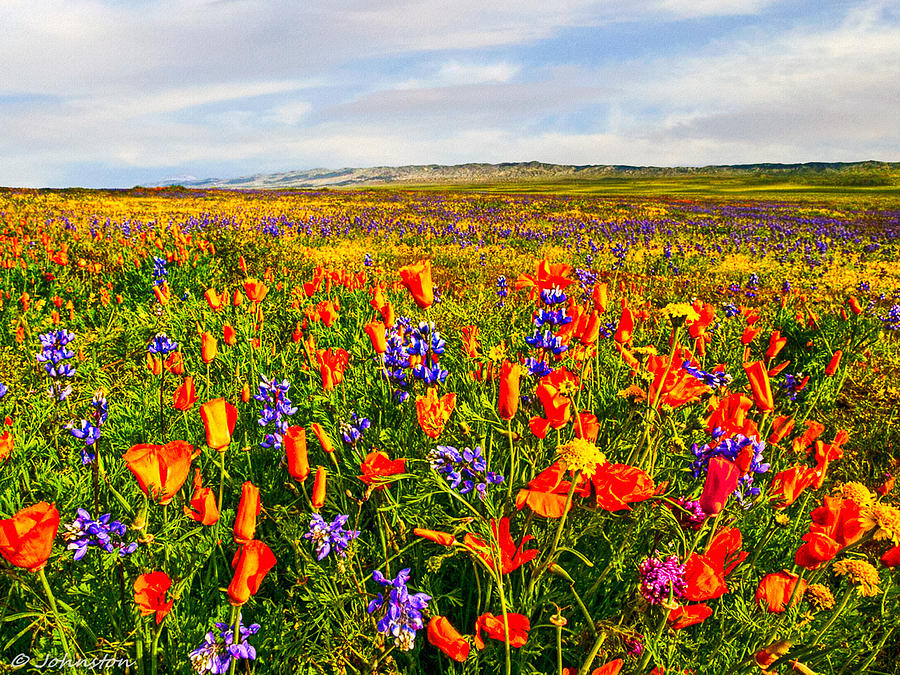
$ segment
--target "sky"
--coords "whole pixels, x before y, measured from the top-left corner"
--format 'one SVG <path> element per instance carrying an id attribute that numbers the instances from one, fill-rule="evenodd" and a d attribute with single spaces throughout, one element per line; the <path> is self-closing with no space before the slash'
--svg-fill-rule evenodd
<path id="1" fill-rule="evenodd" d="M 2 0 L 0 12 L 0 185 L 32 187 L 128 187 L 175 178 L 224 178 L 293 170 L 391 165 L 537 161 L 565 164 L 613 164 L 673 166 L 775 162 L 900 160 L 900 0 L 333 0 L 326 2 L 290 0 Z"/>

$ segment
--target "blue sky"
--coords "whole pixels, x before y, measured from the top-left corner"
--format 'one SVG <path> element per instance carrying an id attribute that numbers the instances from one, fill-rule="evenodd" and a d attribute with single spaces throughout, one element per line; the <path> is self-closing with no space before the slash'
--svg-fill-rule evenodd
<path id="1" fill-rule="evenodd" d="M 569 164 L 702 165 L 731 163 L 880 160 L 900 162 L 900 4 L 895 0 L 553 0 L 337 0 L 328 3 L 291 0 L 3 0 L 0 13 L 0 186 L 128 187 L 180 176 L 224 177 L 312 168 L 439 163 L 539 161 Z"/>

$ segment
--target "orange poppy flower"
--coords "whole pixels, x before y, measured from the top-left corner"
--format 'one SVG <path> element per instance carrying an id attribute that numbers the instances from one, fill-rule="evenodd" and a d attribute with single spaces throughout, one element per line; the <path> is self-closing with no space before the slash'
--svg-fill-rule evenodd
<path id="1" fill-rule="evenodd" d="M 793 431 L 795 420 L 789 416 L 779 416 L 774 419 L 771 432 L 769 437 L 767 440 L 769 444 L 777 444 Z"/>
<path id="2" fill-rule="evenodd" d="M 787 337 L 782 337 L 779 330 L 774 330 L 771 335 L 768 348 L 765 354 L 767 361 L 770 361 L 776 357 L 787 343 Z"/>
<path id="3" fill-rule="evenodd" d="M 265 284 L 256 279 L 246 279 L 243 285 L 244 290 L 248 299 L 254 303 L 261 303 L 267 294 L 269 289 Z"/>
<path id="4" fill-rule="evenodd" d="M 156 624 L 159 624 L 172 608 L 174 600 L 165 601 L 166 592 L 171 588 L 171 581 L 167 574 L 161 571 L 156 571 L 140 575 L 134 582 L 134 600 L 142 616 L 147 616 L 155 613 Z"/>
<path id="5" fill-rule="evenodd" d="M 175 440 L 164 445 L 142 444 L 134 445 L 122 456 L 129 468 L 135 476 L 142 491 L 151 498 L 158 499 L 160 504 L 168 504 L 184 483 L 188 475 L 194 448 L 184 440 Z"/>
<path id="6" fill-rule="evenodd" d="M 530 288 L 530 297 L 533 301 L 542 290 L 550 289 L 556 286 L 563 290 L 575 282 L 567 276 L 573 268 L 565 263 L 550 263 L 548 259 L 542 259 L 537 263 L 534 275 L 524 274 L 520 275 L 515 282 L 515 289 Z"/>
<path id="7" fill-rule="evenodd" d="M 399 459 L 391 461 L 386 453 L 382 451 L 373 451 L 366 456 L 360 467 L 363 474 L 358 477 L 361 481 L 377 490 L 385 488 L 390 481 L 385 480 L 392 476 L 405 473 L 405 459 Z"/>
<path id="8" fill-rule="evenodd" d="M 416 396 L 416 408 L 418 423 L 425 434 L 431 438 L 437 438 L 441 433 L 447 420 L 452 413 L 456 403 L 456 394 L 451 392 L 446 394 L 442 397 L 438 397 L 436 387 L 429 387 L 425 396 Z"/>
<path id="9" fill-rule="evenodd" d="M 608 284 L 604 282 L 597 282 L 594 286 L 592 292 L 591 297 L 595 307 L 599 313 L 604 313 L 607 307 L 608 301 Z"/>
<path id="10" fill-rule="evenodd" d="M 452 625 L 446 617 L 436 615 L 431 617 L 427 627 L 427 638 L 429 643 L 441 650 L 447 656 L 451 659 L 463 663 L 468 657 L 470 650 L 470 645 Z"/>
<path id="11" fill-rule="evenodd" d="M 227 298 L 227 293 L 223 292 L 219 295 L 214 288 L 210 288 L 203 294 L 211 310 L 218 311 L 224 307 L 224 303 Z"/>
<path id="12" fill-rule="evenodd" d="M 840 364 L 842 356 L 842 350 L 836 350 L 833 355 L 828 365 L 825 370 L 825 375 L 831 377 L 835 374 Z"/>
<path id="13" fill-rule="evenodd" d="M 201 336 L 201 356 L 204 363 L 210 363 L 216 358 L 218 351 L 217 341 L 209 332 L 203 332 Z"/>
<path id="14" fill-rule="evenodd" d="M 518 545 L 513 541 L 510 531 L 509 517 L 504 517 L 499 520 L 491 519 L 490 524 L 491 532 L 500 549 L 500 574 L 508 574 L 536 557 L 539 553 L 538 549 L 531 549 L 525 550 L 525 544 L 535 538 L 530 535 L 523 537 Z M 491 548 L 480 539 L 471 533 L 467 533 L 464 537 L 464 544 L 475 552 L 489 568 L 495 569 Z"/>
<path id="15" fill-rule="evenodd" d="M 624 660 L 620 658 L 608 662 L 602 666 L 595 669 L 590 675 L 619 675 L 624 665 Z M 650 675 L 663 675 L 657 672 L 657 668 L 653 670 Z M 573 669 L 576 674 L 578 669 Z"/>
<path id="16" fill-rule="evenodd" d="M 14 438 L 10 431 L 6 431 L 0 435 L 0 465 L 6 461 L 10 455 L 14 447 Z"/>
<path id="17" fill-rule="evenodd" d="M 702 622 L 712 615 L 713 610 L 705 604 L 695 604 L 693 605 L 679 606 L 669 612 L 668 619 L 669 627 L 673 630 L 679 630 Z"/>
<path id="18" fill-rule="evenodd" d="M 734 462 L 724 457 L 719 456 L 713 458 L 709 461 L 707 474 L 699 503 L 701 507 L 707 515 L 717 515 L 724 507 L 729 497 L 736 489 L 742 472 Z"/>
<path id="19" fill-rule="evenodd" d="M 601 326 L 601 321 L 599 312 L 595 309 L 590 315 L 585 324 L 579 338 L 582 344 L 587 345 L 595 344 L 598 340 Z"/>
<path id="20" fill-rule="evenodd" d="M 316 353 L 318 363 L 320 367 L 320 373 L 322 385 L 325 391 L 332 391 L 335 387 L 343 381 L 345 369 L 349 363 L 349 354 L 345 349 L 329 350 L 318 350 Z"/>
<path id="21" fill-rule="evenodd" d="M 333 453 L 335 449 L 330 439 L 323 428 L 319 423 L 311 423 L 310 425 L 319 443 L 324 450 L 329 453 Z"/>
<path id="22" fill-rule="evenodd" d="M 380 321 L 371 321 L 364 326 L 365 332 L 369 338 L 374 351 L 379 354 L 384 354 L 386 351 L 386 335 L 385 324 Z"/>
<path id="23" fill-rule="evenodd" d="M 780 510 L 793 504 L 802 492 L 815 483 L 817 476 L 815 470 L 804 466 L 795 466 L 775 475 L 772 481 L 769 492 L 770 496 L 779 502 L 774 506 Z"/>
<path id="24" fill-rule="evenodd" d="M 399 271 L 403 284 L 413 297 L 419 308 L 426 309 L 432 305 L 434 300 L 432 277 L 432 261 L 422 260 L 419 262 L 401 267 Z"/>
<path id="25" fill-rule="evenodd" d="M 738 528 L 726 528 L 718 532 L 704 554 L 692 552 L 685 565 L 685 580 L 687 584 L 685 596 L 690 601 L 703 601 L 717 598 L 729 591 L 724 578 L 741 562 L 747 557 L 747 553 L 742 551 L 742 537 Z"/>
<path id="26" fill-rule="evenodd" d="M 184 372 L 184 363 L 182 351 L 172 351 L 166 359 L 163 365 L 164 365 L 166 371 L 178 375 L 182 375 Z"/>
<path id="27" fill-rule="evenodd" d="M 481 636 L 482 631 L 495 640 L 506 641 L 506 632 L 502 615 L 496 616 L 490 613 L 485 613 L 478 617 L 476 622 L 475 645 L 479 650 L 484 649 L 485 643 Z M 507 613 L 506 617 L 509 630 L 509 645 L 518 648 L 526 644 L 530 627 L 530 622 L 527 616 L 516 613 Z"/>
<path id="28" fill-rule="evenodd" d="M 585 439 L 593 443 L 596 443 L 599 433 L 600 428 L 598 419 L 594 414 L 587 411 L 581 411 L 573 424 L 576 437 Z"/>
<path id="29" fill-rule="evenodd" d="M 41 502 L 19 510 L 12 518 L 0 520 L 0 555 L 12 565 L 26 569 L 32 572 L 38 572 L 45 566 L 52 550 L 53 541 L 57 533 L 60 521 L 60 515 L 54 503 Z"/>
<path id="30" fill-rule="evenodd" d="M 710 392 L 710 388 L 703 382 L 699 380 L 681 367 L 684 361 L 694 361 L 691 353 L 683 347 L 677 347 L 673 359 L 667 355 L 652 355 L 647 358 L 647 371 L 655 376 L 648 391 L 648 397 L 651 401 L 655 401 L 659 391 L 659 405 L 666 404 L 674 408 L 699 399 L 702 395 Z"/>
<path id="31" fill-rule="evenodd" d="M 184 514 L 190 519 L 199 522 L 203 525 L 212 525 L 218 522 L 220 515 L 216 503 L 216 499 L 212 489 L 208 487 L 202 487 L 202 482 L 200 469 L 196 468 L 193 483 L 194 491 L 189 504 L 183 507 Z"/>
<path id="32" fill-rule="evenodd" d="M 173 395 L 173 404 L 175 409 L 182 411 L 188 411 L 197 401 L 193 376 L 187 376 L 179 387 L 175 391 Z"/>
<path id="33" fill-rule="evenodd" d="M 807 585 L 806 580 L 800 580 L 798 576 L 787 571 L 783 571 L 766 575 L 760 580 L 755 596 L 755 601 L 770 613 L 780 613 L 784 612 L 793 595 L 791 606 L 796 605 L 802 598 Z M 799 587 L 794 594 L 794 589 L 798 584 L 799 580 Z"/>
<path id="34" fill-rule="evenodd" d="M 624 296 L 621 300 L 621 316 L 614 337 L 615 342 L 621 345 L 627 344 L 631 341 L 634 329 L 634 319 L 633 314 L 628 304 L 627 300 Z"/>
<path id="35" fill-rule="evenodd" d="M 163 370 L 163 363 L 161 358 L 149 353 L 146 356 L 146 364 L 147 368 L 153 375 L 158 376 L 162 374 Z"/>
<path id="36" fill-rule="evenodd" d="M 516 498 L 516 507 L 520 510 L 527 504 L 535 514 L 545 517 L 555 519 L 562 517 L 564 513 L 571 482 L 564 480 L 566 469 L 561 461 L 557 461 L 529 482 L 527 488 L 519 491 Z M 586 478 L 579 478 L 574 494 L 587 498 L 590 494 L 590 485 Z"/>
<path id="37" fill-rule="evenodd" d="M 770 412 L 774 410 L 774 401 L 769 376 L 764 364 L 760 361 L 743 364 L 744 369 L 750 381 L 751 389 L 755 404 L 761 412 Z"/>
<path id="38" fill-rule="evenodd" d="M 452 546 L 455 542 L 454 536 L 448 533 L 419 528 L 414 528 L 413 533 L 415 536 L 419 536 L 444 546 Z"/>
<path id="39" fill-rule="evenodd" d="M 316 472 L 313 489 L 311 501 L 313 508 L 317 511 L 323 507 L 324 505 L 326 495 L 327 473 L 323 466 L 318 466 Z"/>
<path id="40" fill-rule="evenodd" d="M 245 543 L 253 539 L 257 523 L 257 518 L 261 511 L 261 502 L 258 488 L 249 481 L 245 481 L 242 486 L 242 493 L 235 519 L 233 533 L 235 542 L 241 544 Z"/>
<path id="41" fill-rule="evenodd" d="M 289 426 L 283 435 L 283 442 L 287 458 L 289 474 L 299 482 L 303 482 L 308 476 L 310 472 L 310 467 L 308 458 L 306 438 L 306 433 L 304 428 L 299 426 Z"/>
<path id="42" fill-rule="evenodd" d="M 523 370 L 521 365 L 504 360 L 501 367 L 498 397 L 498 405 L 500 417 L 505 420 L 511 420 L 517 412 L 520 400 L 520 380 Z"/>
<path id="43" fill-rule="evenodd" d="M 223 398 L 216 398 L 201 405 L 200 414 L 206 430 L 207 443 L 209 447 L 223 452 L 231 442 L 231 435 L 235 427 L 238 415 L 237 409 Z"/>
<path id="44" fill-rule="evenodd" d="M 223 327 L 223 340 L 227 346 L 235 346 L 237 339 L 236 331 L 231 325 L 226 323 Z"/>
<path id="45" fill-rule="evenodd" d="M 251 540 L 241 545 L 234 557 L 232 563 L 234 574 L 232 581 L 228 588 L 230 603 L 234 606 L 240 606 L 247 602 L 251 596 L 257 593 L 265 576 L 277 562 L 275 555 L 265 543 L 257 540 Z"/>
<path id="46" fill-rule="evenodd" d="M 239 288 L 235 290 L 232 297 L 232 306 L 237 307 L 243 303 L 244 297 Z"/>
<path id="47" fill-rule="evenodd" d="M 590 480 L 595 491 L 596 503 L 598 507 L 608 511 L 615 511 L 623 509 L 630 510 L 628 503 L 640 502 L 650 498 L 654 493 L 655 489 L 651 476 L 641 469 L 624 464 L 615 464 L 607 462 L 599 465 Z"/>

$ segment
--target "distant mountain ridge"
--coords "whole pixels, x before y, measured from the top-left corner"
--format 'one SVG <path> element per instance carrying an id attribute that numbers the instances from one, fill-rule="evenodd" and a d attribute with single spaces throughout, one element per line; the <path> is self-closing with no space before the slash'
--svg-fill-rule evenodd
<path id="1" fill-rule="evenodd" d="M 159 182 L 155 186 L 181 185 L 185 187 L 240 189 L 314 188 L 396 184 L 451 184 L 589 180 L 616 177 L 652 177 L 715 174 L 745 175 L 800 174 L 806 176 L 820 174 L 863 178 L 882 175 L 886 178 L 900 171 L 900 162 L 883 162 L 870 160 L 861 162 L 814 162 L 790 164 L 769 163 L 707 166 L 703 167 L 669 167 L 614 165 L 564 165 L 539 162 L 487 163 L 469 163 L 457 165 L 442 165 L 438 164 L 331 169 L 320 168 L 222 179 L 214 178 L 189 180 L 179 177 Z"/>

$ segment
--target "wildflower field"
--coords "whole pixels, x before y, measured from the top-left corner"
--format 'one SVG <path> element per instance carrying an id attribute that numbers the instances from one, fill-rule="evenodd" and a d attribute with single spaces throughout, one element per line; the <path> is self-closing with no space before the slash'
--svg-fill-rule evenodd
<path id="1" fill-rule="evenodd" d="M 892 474 L 900 472 L 900 205 L 849 200 L 799 202 L 420 191 L 235 192 L 137 188 L 128 192 L 0 190 L 0 423 L 0 663 L 20 672 L 448 674 L 900 673 L 900 502 Z"/>

